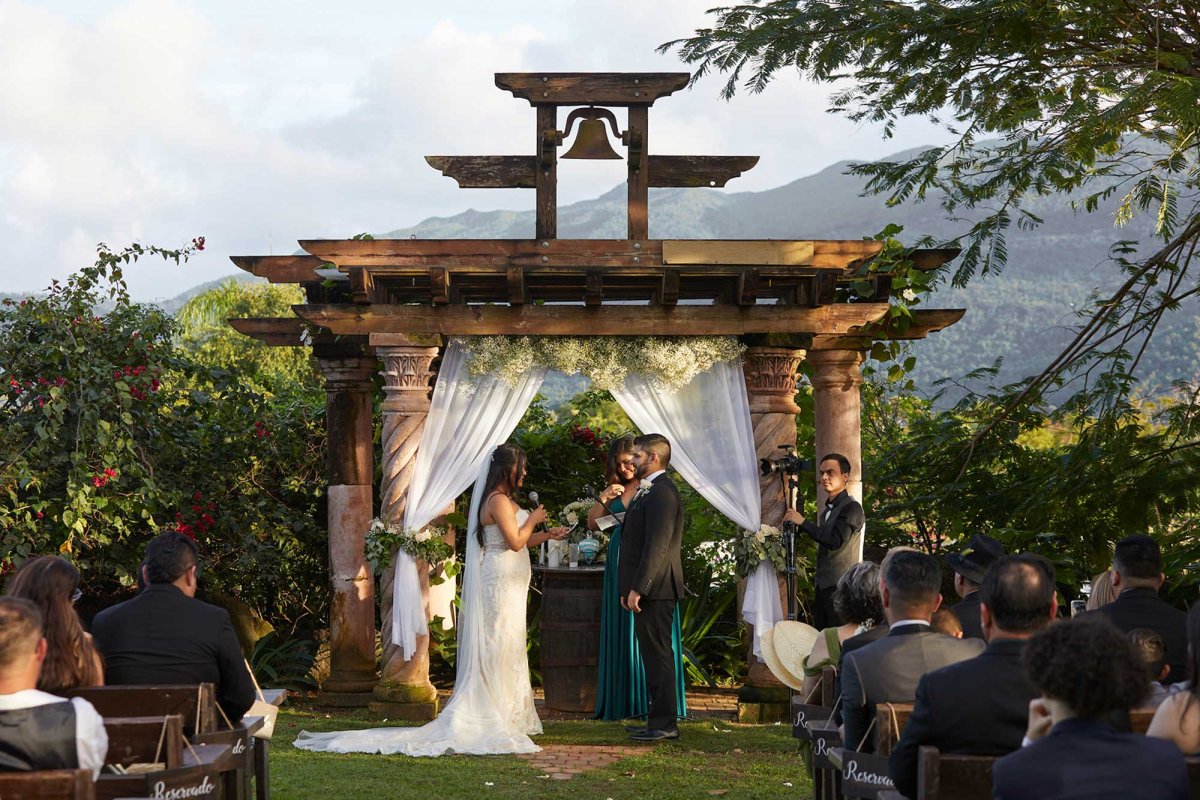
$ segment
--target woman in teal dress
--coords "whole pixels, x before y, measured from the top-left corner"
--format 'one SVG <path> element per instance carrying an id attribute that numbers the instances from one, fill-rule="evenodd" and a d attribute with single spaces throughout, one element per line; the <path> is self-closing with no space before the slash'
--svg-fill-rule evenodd
<path id="1" fill-rule="evenodd" d="M 594 719 L 616 720 L 646 716 L 649 703 L 643 664 L 634 630 L 633 614 L 620 606 L 617 584 L 617 568 L 622 526 L 618 525 L 609 529 L 610 539 L 607 550 L 602 597 L 597 701 Z M 632 462 L 633 436 L 629 435 L 614 439 L 609 449 L 606 467 L 607 488 L 599 495 L 613 513 L 624 512 L 639 487 Z M 686 716 L 685 681 L 682 654 L 680 615 L 677 605 L 672 630 L 672 643 L 675 656 L 677 707 L 680 717 Z M 597 502 L 589 512 L 587 525 L 590 530 L 599 530 L 597 520 L 609 513 Z"/>

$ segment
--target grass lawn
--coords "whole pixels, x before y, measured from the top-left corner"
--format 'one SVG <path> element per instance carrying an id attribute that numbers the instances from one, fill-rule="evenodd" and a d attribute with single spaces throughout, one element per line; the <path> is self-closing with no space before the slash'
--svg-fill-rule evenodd
<path id="1" fill-rule="evenodd" d="M 405 798 L 494 800 L 545 798 L 644 800 L 655 798 L 811 798 L 811 788 L 789 726 L 743 726 L 715 719 L 680 723 L 682 740 L 645 747 L 643 753 L 565 780 L 553 780 L 517 756 L 448 756 L 434 759 L 397 756 L 323 754 L 297 750 L 291 746 L 299 730 L 322 731 L 379 726 L 363 713 L 285 707 L 280 713 L 271 746 L 271 790 L 277 800 Z M 540 744 L 601 745 L 630 745 L 622 728 L 618 723 L 587 721 L 552 721 L 544 723 L 546 733 L 535 740 Z"/>

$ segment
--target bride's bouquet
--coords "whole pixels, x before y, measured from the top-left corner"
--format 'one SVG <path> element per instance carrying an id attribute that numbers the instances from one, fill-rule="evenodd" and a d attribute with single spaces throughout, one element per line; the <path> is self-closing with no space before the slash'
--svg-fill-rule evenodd
<path id="1" fill-rule="evenodd" d="M 377 518 L 372 520 L 367 531 L 364 550 L 366 558 L 370 561 L 377 572 L 390 567 L 392 550 L 397 548 L 409 554 L 415 559 L 433 565 L 438 565 L 454 556 L 454 548 L 442 539 L 447 532 L 446 528 L 430 525 L 417 530 L 405 530 L 401 524 L 389 522 Z"/>

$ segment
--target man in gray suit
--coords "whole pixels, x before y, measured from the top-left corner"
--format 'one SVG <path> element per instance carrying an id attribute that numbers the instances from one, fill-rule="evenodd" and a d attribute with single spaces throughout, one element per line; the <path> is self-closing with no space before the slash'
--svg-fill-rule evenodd
<path id="1" fill-rule="evenodd" d="M 883 579 L 882 601 L 891 628 L 885 637 L 843 656 L 842 701 L 845 748 L 868 752 L 874 752 L 874 739 L 868 735 L 877 704 L 889 702 L 913 703 L 919 679 L 927 672 L 974 657 L 986 647 L 983 641 L 971 639 L 958 639 L 930 630 L 930 618 L 941 604 L 939 567 L 933 558 L 921 552 L 899 552 L 888 563 Z"/>

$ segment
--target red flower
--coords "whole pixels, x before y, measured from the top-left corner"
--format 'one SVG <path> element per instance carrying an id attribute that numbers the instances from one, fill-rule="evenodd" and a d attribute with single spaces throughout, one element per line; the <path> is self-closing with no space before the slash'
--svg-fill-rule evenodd
<path id="1" fill-rule="evenodd" d="M 158 379 L 153 379 L 151 382 L 151 392 L 157 392 L 161 385 Z"/>
<path id="2" fill-rule="evenodd" d="M 195 491 L 193 495 L 193 500 L 198 500 L 202 499 L 203 495 L 201 491 Z"/>
<path id="3" fill-rule="evenodd" d="M 176 526 L 175 531 L 186 536 L 195 541 L 196 537 L 192 526 L 181 522 Z"/>
<path id="4" fill-rule="evenodd" d="M 213 517 L 208 514 L 202 514 L 201 519 L 205 524 L 210 526 L 214 524 L 215 521 Z"/>
<path id="5" fill-rule="evenodd" d="M 122 374 L 121 370 L 114 370 L 113 376 L 114 380 L 118 380 L 122 378 Z"/>
<path id="6" fill-rule="evenodd" d="M 38 398 L 38 404 L 39 408 L 44 407 L 45 403 L 45 398 Z"/>
<path id="7" fill-rule="evenodd" d="M 63 376 L 58 376 L 55 381 L 55 385 L 61 387 L 66 384 L 66 380 Z"/>
<path id="8" fill-rule="evenodd" d="M 103 487 L 106 483 L 107 479 L 101 476 L 96 476 L 92 478 L 92 483 L 94 487 L 99 488 Z"/>
<path id="9" fill-rule="evenodd" d="M 44 513 L 41 511 L 36 511 L 35 514 L 36 518 L 40 520 L 44 518 Z"/>
<path id="10" fill-rule="evenodd" d="M 113 478 L 117 477 L 117 471 L 110 467 L 105 469 L 103 474 L 109 478 Z"/>
<path id="11" fill-rule="evenodd" d="M 196 250 L 203 251 L 205 247 L 205 237 L 201 236 L 193 239 L 192 243 Z"/>

